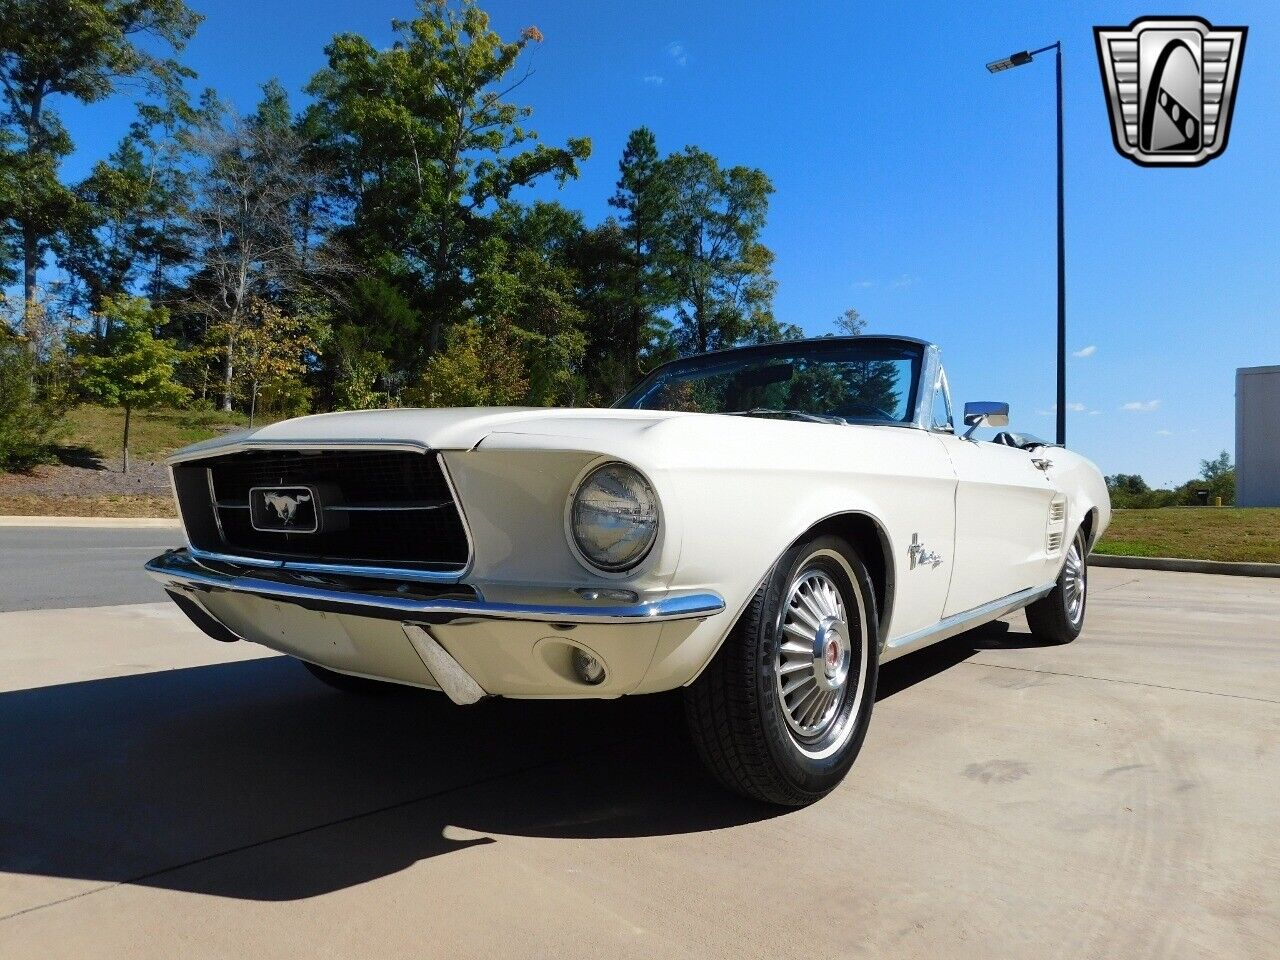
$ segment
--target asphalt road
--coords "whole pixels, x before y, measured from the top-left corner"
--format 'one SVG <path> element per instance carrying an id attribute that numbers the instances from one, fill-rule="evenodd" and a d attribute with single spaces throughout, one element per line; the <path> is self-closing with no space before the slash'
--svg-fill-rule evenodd
<path id="1" fill-rule="evenodd" d="M 0 611 L 99 606 L 156 602 L 164 598 L 164 593 L 142 570 L 143 563 L 164 550 L 182 544 L 182 534 L 178 529 L 148 528 L 94 529 L 90 528 L 0 527 Z"/>
<path id="2" fill-rule="evenodd" d="M 327 690 L 291 661 L 245 644 L 216 644 L 187 625 L 171 604 L 142 602 L 0 613 L 0 958 L 394 957 L 929 958 L 1256 958 L 1280 956 L 1276 879 L 1280 868 L 1280 581 L 1103 569 L 1093 571 L 1087 632 L 1069 647 L 1040 647 L 1017 617 L 896 662 L 883 671 L 871 733 L 850 778 L 826 800 L 802 811 L 781 812 L 727 796 L 703 779 L 681 730 L 676 697 L 649 697 L 597 703 L 493 702 L 462 710 L 429 693 L 360 700 Z M 75 583 L 139 601 L 110 569 L 168 536 L 95 535 L 94 552 L 0 531 L 3 561 L 36 586 L 76 565 Z M 0 580 L 0 603 L 37 606 L 8 578 Z"/>

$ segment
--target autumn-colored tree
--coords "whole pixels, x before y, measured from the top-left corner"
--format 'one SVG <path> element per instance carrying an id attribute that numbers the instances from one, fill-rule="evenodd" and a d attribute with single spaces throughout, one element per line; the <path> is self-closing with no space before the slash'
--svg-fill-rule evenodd
<path id="1" fill-rule="evenodd" d="M 529 385 L 518 341 L 509 325 L 499 324 L 486 326 L 474 321 L 452 326 L 447 333 L 444 348 L 430 359 L 418 385 L 404 392 L 406 403 L 430 407 L 455 406 L 506 406 L 523 403 Z"/>
<path id="2" fill-rule="evenodd" d="M 76 387 L 85 398 L 104 405 L 124 408 L 124 425 L 122 443 L 123 472 L 128 473 L 130 466 L 129 444 L 132 410 L 180 404 L 190 399 L 190 390 L 174 381 L 175 368 L 181 357 L 179 350 L 156 336 L 169 320 L 167 309 L 152 306 L 143 298 L 117 294 L 103 300 L 102 313 L 108 315 L 101 327 L 109 332 L 102 338 L 89 334 L 74 335 L 71 340 L 77 374 Z"/>
<path id="3" fill-rule="evenodd" d="M 267 302 L 255 301 L 249 309 L 251 320 L 240 333 L 238 375 L 242 393 L 248 396 L 250 424 L 254 423 L 261 393 L 265 391 L 277 399 L 297 392 L 308 369 L 308 361 L 318 350 L 312 318 L 286 315 L 279 307 Z"/>

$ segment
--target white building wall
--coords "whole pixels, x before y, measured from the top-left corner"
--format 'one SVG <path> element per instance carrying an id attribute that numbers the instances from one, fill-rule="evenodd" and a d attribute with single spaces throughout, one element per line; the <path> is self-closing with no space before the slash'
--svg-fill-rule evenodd
<path id="1" fill-rule="evenodd" d="M 1280 365 L 1237 369 L 1236 388 L 1236 458 L 1237 504 L 1241 506 L 1280 506 Z"/>

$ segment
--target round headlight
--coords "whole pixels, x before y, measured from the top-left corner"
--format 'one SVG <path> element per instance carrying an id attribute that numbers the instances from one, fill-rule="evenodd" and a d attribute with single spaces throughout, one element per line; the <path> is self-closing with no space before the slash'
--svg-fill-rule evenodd
<path id="1" fill-rule="evenodd" d="M 588 562 L 602 570 L 613 572 L 629 569 L 639 563 L 648 553 L 656 539 L 658 527 L 658 508 L 657 499 L 650 485 L 638 471 L 621 463 L 608 463 L 597 468 L 587 475 L 574 494 L 570 510 L 570 527 L 574 543 Z"/>

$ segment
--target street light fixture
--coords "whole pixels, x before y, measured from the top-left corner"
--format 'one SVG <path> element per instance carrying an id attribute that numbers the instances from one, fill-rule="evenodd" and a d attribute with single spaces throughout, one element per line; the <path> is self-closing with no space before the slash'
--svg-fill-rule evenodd
<path id="1" fill-rule="evenodd" d="M 1062 54 L 1060 41 L 1035 50 L 1016 52 L 1009 57 L 986 64 L 988 71 L 995 74 L 1032 62 L 1036 55 L 1054 50 L 1056 63 L 1057 129 L 1057 246 L 1058 282 L 1057 355 L 1057 400 L 1056 404 L 1057 432 L 1056 442 L 1063 446 L 1066 441 L 1066 359 L 1065 258 L 1064 211 Z"/>

